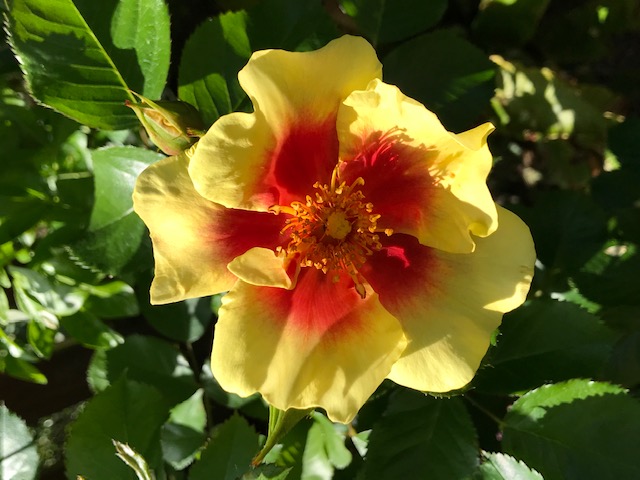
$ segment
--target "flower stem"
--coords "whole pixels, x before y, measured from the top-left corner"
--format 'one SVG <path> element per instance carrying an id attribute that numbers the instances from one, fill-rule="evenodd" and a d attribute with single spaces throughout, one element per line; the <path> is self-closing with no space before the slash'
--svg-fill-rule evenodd
<path id="1" fill-rule="evenodd" d="M 263 461 L 266 456 L 298 422 L 308 415 L 313 409 L 306 409 L 302 410 L 294 409 L 281 410 L 269 405 L 269 422 L 267 439 L 264 446 L 252 461 L 252 466 L 256 467 Z"/>

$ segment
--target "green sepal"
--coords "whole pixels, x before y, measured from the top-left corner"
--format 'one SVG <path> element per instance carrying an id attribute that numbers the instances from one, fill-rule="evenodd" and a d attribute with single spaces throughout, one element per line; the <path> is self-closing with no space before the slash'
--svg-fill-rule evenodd
<path id="1" fill-rule="evenodd" d="M 145 129 L 151 141 L 167 155 L 176 155 L 187 149 L 197 141 L 198 137 L 204 134 L 205 125 L 198 110 L 190 104 L 182 101 L 153 101 L 132 91 L 140 100 L 137 104 L 126 100 L 125 104 L 133 110 Z"/>

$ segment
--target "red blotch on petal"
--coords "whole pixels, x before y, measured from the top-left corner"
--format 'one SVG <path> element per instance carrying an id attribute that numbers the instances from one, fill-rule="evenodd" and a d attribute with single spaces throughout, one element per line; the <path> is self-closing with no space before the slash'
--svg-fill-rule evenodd
<path id="1" fill-rule="evenodd" d="M 269 154 L 270 171 L 266 178 L 266 182 L 275 186 L 280 196 L 278 204 L 287 205 L 294 201 L 300 201 L 313 191 L 313 184 L 317 181 L 326 183 L 331 177 L 331 173 L 338 160 L 338 140 L 336 130 L 336 116 L 332 115 L 322 120 L 317 120 L 311 115 L 302 114 L 292 122 L 289 127 L 280 137 L 275 148 Z"/>
<path id="2" fill-rule="evenodd" d="M 361 268 L 360 272 L 378 295 L 383 306 L 392 314 L 402 321 L 400 313 L 412 304 L 419 298 L 420 302 L 428 301 L 429 295 L 440 295 L 442 282 L 446 280 L 448 273 L 446 267 L 437 256 L 434 249 L 421 245 L 416 238 L 410 235 L 395 234 L 387 238 L 381 237 L 382 249 L 372 254 L 365 265 Z"/>
<path id="3" fill-rule="evenodd" d="M 366 135 L 350 159 L 346 159 L 341 173 L 343 179 L 349 184 L 359 177 L 363 178 L 365 182 L 361 189 L 367 201 L 373 203 L 376 213 L 382 215 L 378 226 L 399 230 L 403 227 L 411 228 L 422 222 L 432 198 L 436 182 L 430 173 L 428 167 L 431 156 L 435 155 L 435 151 L 423 146 L 417 147 L 407 144 L 411 139 L 403 133 L 396 130 L 385 132 L 374 132 Z"/>
<path id="4" fill-rule="evenodd" d="M 224 208 L 213 218 L 208 228 L 204 233 L 204 240 L 211 245 L 213 249 L 220 251 L 222 255 L 221 261 L 228 263 L 236 257 L 255 247 L 262 247 L 274 250 L 278 246 L 286 242 L 288 237 L 283 236 L 280 232 L 284 225 L 282 216 L 277 216 L 270 213 Z"/>
<path id="5" fill-rule="evenodd" d="M 275 316 L 285 322 L 292 324 L 302 337 L 311 337 L 322 336 L 331 342 L 331 337 L 339 338 L 344 333 L 360 326 L 358 309 L 363 307 L 363 301 L 357 293 L 349 276 L 343 275 L 337 283 L 331 277 L 314 268 L 303 268 L 300 273 L 296 287 L 292 290 L 264 287 L 265 307 L 277 312 Z"/>

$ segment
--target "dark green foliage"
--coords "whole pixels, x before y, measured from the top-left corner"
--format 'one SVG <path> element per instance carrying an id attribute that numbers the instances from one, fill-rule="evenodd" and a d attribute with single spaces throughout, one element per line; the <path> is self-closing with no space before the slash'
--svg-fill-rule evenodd
<path id="1" fill-rule="evenodd" d="M 19 383 L 0 383 L 0 395 L 8 405 L 0 404 L 0 479 L 22 480 L 66 474 L 68 478 L 186 480 L 377 480 L 407 478 L 497 480 L 590 480 L 640 478 L 640 281 L 640 64 L 640 6 L 636 0 L 240 0 L 9 0 L 1 6 L 7 36 L 0 49 L 0 382 L 11 377 Z M 497 127 L 488 140 L 495 164 L 488 180 L 494 199 L 519 215 L 530 227 L 537 253 L 536 273 L 528 302 L 505 318 L 474 380 L 462 391 L 435 398 L 385 381 L 350 426 L 332 424 L 319 410 L 305 415 L 256 468 L 250 463 L 266 440 L 268 408 L 257 394 L 245 399 L 222 390 L 207 365 L 221 295 L 153 306 L 148 302 L 154 264 L 149 233 L 134 211 L 131 196 L 138 173 L 164 156 L 152 147 L 126 102 L 137 99 L 132 91 L 154 100 L 182 100 L 198 108 L 207 128 L 225 114 L 252 111 L 251 103 L 237 77 L 254 51 L 271 47 L 306 52 L 346 33 L 370 40 L 383 64 L 383 79 L 436 113 L 449 131 L 459 132 L 489 121 Z M 38 431 L 49 418 L 34 419 L 29 410 L 33 404 L 58 405 L 55 387 L 70 365 L 57 362 L 89 362 L 85 373 L 65 378 L 62 396 L 86 381 L 94 397 L 69 399 L 65 407 L 86 399 L 77 418 L 67 429 L 63 467 L 43 454 Z M 26 382 L 49 389 L 10 404 L 11 394 Z M 85 357 L 67 356 L 75 347 Z"/>

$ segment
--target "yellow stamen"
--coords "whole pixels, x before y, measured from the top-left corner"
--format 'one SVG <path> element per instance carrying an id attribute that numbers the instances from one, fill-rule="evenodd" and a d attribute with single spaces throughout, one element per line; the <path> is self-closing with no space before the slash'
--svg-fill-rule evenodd
<path id="1" fill-rule="evenodd" d="M 372 203 L 364 201 L 364 195 L 359 187 L 365 184 L 360 176 L 349 185 L 340 181 L 338 167 L 333 172 L 329 185 L 316 182 L 314 196 L 307 195 L 304 202 L 294 202 L 289 206 L 273 206 L 269 210 L 276 214 L 284 213 L 292 216 L 287 219 L 281 233 L 287 232 L 291 237 L 287 246 L 277 251 L 291 257 L 298 256 L 300 265 L 316 268 L 326 274 L 330 274 L 333 281 L 338 282 L 342 273 L 349 275 L 354 281 L 356 290 L 363 299 L 366 294 L 363 277 L 358 272 L 369 256 L 381 249 L 378 232 L 383 231 L 387 235 L 391 235 L 392 229 L 379 230 L 377 225 L 380 215 L 375 213 Z"/>

